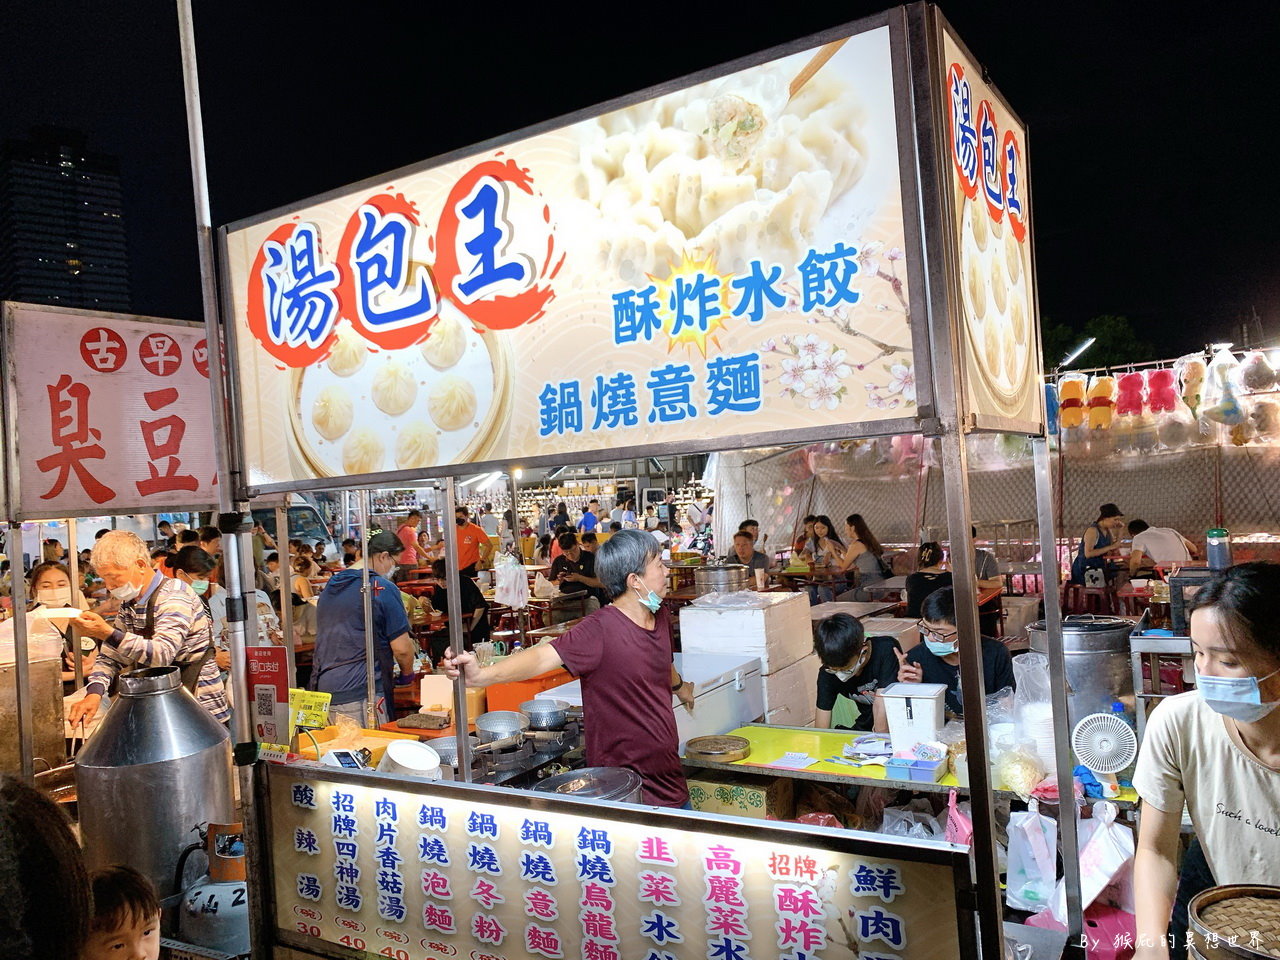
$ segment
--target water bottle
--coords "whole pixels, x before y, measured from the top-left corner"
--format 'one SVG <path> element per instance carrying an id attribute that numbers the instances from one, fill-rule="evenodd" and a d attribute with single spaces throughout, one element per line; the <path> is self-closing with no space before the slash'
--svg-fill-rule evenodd
<path id="1" fill-rule="evenodd" d="M 1209 568 L 1214 571 L 1224 571 L 1232 565 L 1232 557 L 1229 531 L 1223 528 L 1211 528 L 1206 533 L 1206 556 Z"/>
<path id="2" fill-rule="evenodd" d="M 520 639 L 515 639 L 512 644 L 511 651 L 512 654 L 519 652 L 522 648 L 522 643 Z"/>

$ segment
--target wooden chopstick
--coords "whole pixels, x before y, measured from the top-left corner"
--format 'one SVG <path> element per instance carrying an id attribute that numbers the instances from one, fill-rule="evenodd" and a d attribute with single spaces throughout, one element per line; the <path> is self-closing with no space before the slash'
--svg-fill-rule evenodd
<path id="1" fill-rule="evenodd" d="M 792 81 L 789 87 L 788 103 L 792 100 L 817 72 L 849 39 L 847 37 L 822 46 Z"/>

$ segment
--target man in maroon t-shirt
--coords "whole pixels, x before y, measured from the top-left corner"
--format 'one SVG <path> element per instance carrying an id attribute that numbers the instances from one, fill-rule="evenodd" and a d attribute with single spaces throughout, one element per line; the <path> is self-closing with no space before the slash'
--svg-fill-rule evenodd
<path id="1" fill-rule="evenodd" d="M 693 709 L 694 687 L 681 679 L 672 662 L 669 616 L 659 605 L 668 585 L 658 541 L 640 530 L 622 530 L 601 545 L 596 555 L 596 574 L 613 601 L 549 643 L 534 646 L 481 669 L 473 654 L 445 652 L 448 676 L 464 675 L 467 685 L 481 687 L 531 678 L 562 666 L 582 679 L 587 761 L 590 766 L 621 766 L 642 775 L 644 801 L 658 806 L 683 807 L 688 805 L 688 792 L 681 769 L 672 693 L 676 694 L 687 709 Z"/>

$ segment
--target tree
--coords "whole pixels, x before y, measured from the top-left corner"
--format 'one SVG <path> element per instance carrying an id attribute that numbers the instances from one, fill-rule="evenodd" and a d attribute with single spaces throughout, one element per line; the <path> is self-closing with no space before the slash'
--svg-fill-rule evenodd
<path id="1" fill-rule="evenodd" d="M 1095 367 L 1118 366 L 1158 359 L 1155 347 L 1149 342 L 1140 338 L 1128 317 L 1114 315 L 1100 315 L 1087 320 L 1081 333 L 1066 325 L 1045 323 L 1042 328 L 1043 351 L 1046 371 L 1050 372 L 1060 364 L 1064 356 L 1087 338 L 1093 337 L 1097 341 L 1071 366 L 1076 367 Z"/>

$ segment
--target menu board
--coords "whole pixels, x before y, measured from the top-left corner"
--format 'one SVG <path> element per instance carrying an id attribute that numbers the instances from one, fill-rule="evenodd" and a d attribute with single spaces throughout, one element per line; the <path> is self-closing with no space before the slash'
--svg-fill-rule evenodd
<path id="1" fill-rule="evenodd" d="M 882 26 L 459 159 L 397 173 L 288 210 L 229 227 L 225 236 L 247 482 L 252 494 L 330 477 L 379 477 L 386 482 L 453 465 L 613 453 L 619 448 L 702 442 L 714 446 L 734 437 L 783 433 L 794 441 L 840 425 L 915 415 L 915 377 L 889 26 Z"/>
<path id="2" fill-rule="evenodd" d="M 203 324 L 15 303 L 5 303 L 3 340 L 9 420 L 15 431 L 9 439 L 11 519 L 25 520 L 200 508 L 216 503 L 216 466 L 207 344 Z"/>
<path id="3" fill-rule="evenodd" d="M 942 34 L 944 84 L 942 99 L 950 158 L 948 178 L 958 253 L 959 299 L 963 322 L 961 344 L 967 413 L 1036 425 L 1043 424 L 1042 358 L 1039 343 L 1039 322 L 1033 271 L 1025 128 L 1009 110 L 1000 96 L 982 77 L 982 72 L 944 27 Z"/>
<path id="4" fill-rule="evenodd" d="M 426 786 L 418 790 L 390 778 L 293 770 L 272 764 L 269 808 L 276 926 L 282 943 L 304 947 L 317 941 L 396 960 L 543 958 L 547 960 L 762 960 L 766 958 L 892 960 L 965 955 L 957 912 L 957 867 L 967 877 L 967 850 L 929 842 L 911 845 L 843 831 L 816 830 L 816 837 L 754 821 L 736 833 L 722 818 L 696 818 L 700 829 L 662 825 L 665 819 L 639 807 L 546 801 L 546 795 Z"/>

